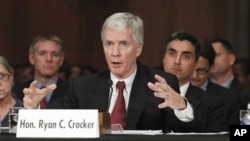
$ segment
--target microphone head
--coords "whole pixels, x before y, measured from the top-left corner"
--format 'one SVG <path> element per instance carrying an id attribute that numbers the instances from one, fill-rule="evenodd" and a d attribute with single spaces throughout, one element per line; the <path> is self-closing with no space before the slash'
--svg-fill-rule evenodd
<path id="1" fill-rule="evenodd" d="M 110 86 L 112 86 L 113 82 L 111 79 L 108 79 L 107 82 L 109 85 Z"/>

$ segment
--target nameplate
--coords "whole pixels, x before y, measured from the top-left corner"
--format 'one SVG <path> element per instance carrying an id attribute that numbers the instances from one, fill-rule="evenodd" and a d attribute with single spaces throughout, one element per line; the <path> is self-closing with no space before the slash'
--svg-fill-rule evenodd
<path id="1" fill-rule="evenodd" d="M 99 128 L 98 114 L 98 110 L 80 110 L 75 109 L 69 110 L 61 109 L 63 110 L 43 109 L 39 109 L 33 110 L 25 109 L 19 111 L 16 137 L 20 137 L 31 138 L 35 137 L 38 138 L 96 138 L 100 137 Z"/>

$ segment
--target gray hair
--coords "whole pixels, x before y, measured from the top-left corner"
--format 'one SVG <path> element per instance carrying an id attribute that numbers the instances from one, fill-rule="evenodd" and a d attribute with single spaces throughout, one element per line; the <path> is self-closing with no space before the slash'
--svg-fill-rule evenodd
<path id="1" fill-rule="evenodd" d="M 133 33 L 133 38 L 135 42 L 139 45 L 143 45 L 144 41 L 144 30 L 143 23 L 142 19 L 138 16 L 136 16 L 130 13 L 126 12 L 122 13 L 116 13 L 108 17 L 105 21 L 102 27 L 101 34 L 101 38 L 103 42 L 104 40 L 104 30 L 108 28 L 117 29 L 121 29 L 128 28 L 132 29 Z"/>
<path id="2" fill-rule="evenodd" d="M 64 47 L 62 40 L 57 36 L 53 34 L 46 33 L 41 35 L 40 35 L 34 38 L 31 43 L 29 51 L 30 53 L 34 53 L 36 48 L 36 44 L 41 41 L 52 41 L 61 46 L 61 54 L 65 54 L 64 53 L 63 45 Z"/>
<path id="3" fill-rule="evenodd" d="M 0 56 L 0 65 L 1 63 L 6 70 L 7 70 L 11 77 L 13 74 L 13 69 L 9 64 L 7 60 L 2 56 Z"/>

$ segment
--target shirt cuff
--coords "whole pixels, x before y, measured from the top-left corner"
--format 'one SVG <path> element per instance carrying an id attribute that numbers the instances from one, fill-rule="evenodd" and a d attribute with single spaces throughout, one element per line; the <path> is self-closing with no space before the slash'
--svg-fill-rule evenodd
<path id="1" fill-rule="evenodd" d="M 191 121 L 191 119 L 192 121 L 194 117 L 193 113 L 193 109 L 191 105 L 188 101 L 189 100 L 185 99 L 187 103 L 187 105 L 186 109 L 182 110 L 178 110 L 174 109 L 174 112 L 177 118 L 182 121 L 187 122 Z"/>

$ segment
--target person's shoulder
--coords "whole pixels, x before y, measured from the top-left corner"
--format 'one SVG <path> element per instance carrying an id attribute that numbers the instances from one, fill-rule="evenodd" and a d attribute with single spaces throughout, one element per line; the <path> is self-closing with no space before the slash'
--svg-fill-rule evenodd
<path id="1" fill-rule="evenodd" d="M 107 70 L 106 71 L 95 73 L 87 75 L 80 76 L 74 79 L 73 81 L 77 83 L 82 82 L 94 83 L 100 80 L 101 79 L 108 77 L 109 77 L 110 72 Z"/>
<path id="2" fill-rule="evenodd" d="M 14 97 L 16 103 L 15 103 L 14 107 L 24 107 L 23 102 L 23 101 L 16 97 Z"/>
<path id="3" fill-rule="evenodd" d="M 199 92 L 203 94 L 202 95 L 206 100 L 207 101 L 211 101 L 209 102 L 214 101 L 212 102 L 217 103 L 219 100 L 219 102 L 223 101 L 223 97 L 217 93 L 213 91 L 206 91 L 200 88 L 198 89 L 202 90 Z"/>
<path id="4" fill-rule="evenodd" d="M 58 77 L 58 81 L 56 83 L 57 85 L 62 86 L 67 86 L 69 81 L 65 81 L 59 78 Z"/>
<path id="5" fill-rule="evenodd" d="M 165 78 L 171 78 L 171 77 L 175 78 L 176 76 L 173 74 L 166 72 L 165 72 L 161 69 L 151 67 L 144 65 L 138 65 L 138 68 L 142 68 L 148 72 L 148 74 L 152 75 L 153 77 L 156 73 L 157 74 Z"/>
<path id="6" fill-rule="evenodd" d="M 15 85 L 13 86 L 13 90 L 16 94 L 17 92 L 17 96 L 18 95 L 23 93 L 23 89 L 29 87 L 31 83 L 32 83 L 34 79 L 30 79 L 32 80 L 29 80 L 25 82 L 22 83 L 18 82 L 20 83 L 15 83 Z"/>
<path id="7" fill-rule="evenodd" d="M 234 80 L 233 78 L 232 82 L 230 86 L 230 89 L 235 91 L 242 90 L 247 90 L 248 88 L 247 89 L 248 85 L 247 87 L 246 85 L 242 83 L 234 77 Z"/>
<path id="8" fill-rule="evenodd" d="M 192 92 L 194 92 L 202 96 L 208 94 L 208 92 L 207 92 L 202 89 L 198 87 L 193 85 L 190 83 L 188 90 L 192 90 Z"/>
<path id="9" fill-rule="evenodd" d="M 20 86 L 20 87 L 24 86 L 28 86 L 35 80 L 33 78 L 24 82 L 20 82 L 15 84 L 15 86 Z"/>
<path id="10" fill-rule="evenodd" d="M 207 88 L 207 91 L 217 93 L 221 93 L 221 92 L 225 93 L 229 93 L 230 91 L 230 90 L 213 82 L 209 80 Z"/>

